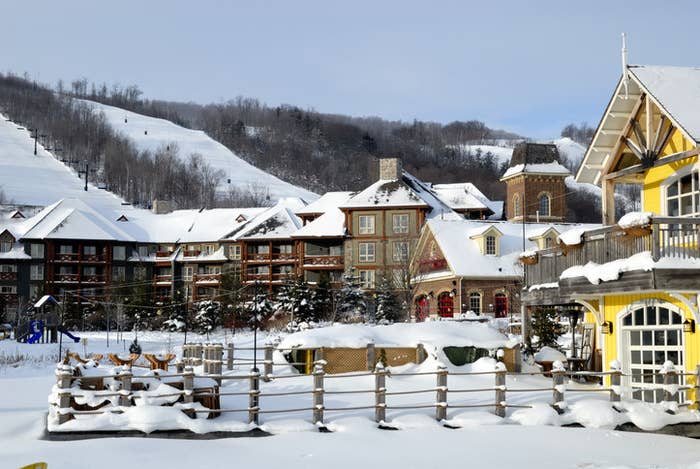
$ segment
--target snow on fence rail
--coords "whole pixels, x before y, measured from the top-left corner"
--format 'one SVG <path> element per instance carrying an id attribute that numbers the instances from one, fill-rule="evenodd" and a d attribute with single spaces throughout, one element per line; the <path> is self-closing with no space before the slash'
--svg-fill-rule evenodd
<path id="1" fill-rule="evenodd" d="M 373 371 L 348 374 L 327 375 L 324 369 L 326 361 L 315 360 L 309 389 L 279 392 L 261 390 L 261 383 L 284 379 L 306 380 L 310 375 L 294 374 L 262 374 L 255 368 L 246 374 L 221 374 L 221 361 L 206 359 L 212 362 L 208 373 L 196 374 L 191 366 L 185 366 L 182 372 L 172 373 L 156 370 L 135 376 L 130 368 L 122 367 L 115 373 L 101 375 L 93 373 L 97 368 L 84 377 L 76 376 L 78 367 L 62 364 L 56 369 L 57 383 L 50 397 L 50 431 L 62 431 L 59 427 L 78 416 L 112 413 L 120 414 L 137 405 L 171 406 L 179 409 L 190 418 L 195 418 L 197 414 L 207 414 L 210 419 L 225 413 L 246 413 L 248 424 L 259 425 L 261 415 L 279 413 L 309 413 L 312 423 L 323 426 L 326 412 L 365 410 L 373 409 L 375 422 L 382 423 L 387 421 L 387 411 L 400 410 L 434 409 L 437 421 L 448 420 L 448 409 L 491 408 L 497 416 L 505 417 L 507 408 L 530 408 L 529 404 L 508 403 L 510 393 L 533 393 L 552 392 L 551 406 L 561 413 L 566 407 L 566 394 L 573 392 L 587 392 L 608 393 L 610 402 L 619 402 L 624 389 L 622 383 L 623 373 L 617 366 L 608 372 L 570 372 L 557 361 L 552 372 L 509 373 L 502 362 L 497 362 L 492 371 L 452 372 L 440 364 L 435 371 L 405 372 L 390 372 L 380 361 Z M 670 412 L 678 409 L 680 392 L 695 389 L 694 402 L 681 402 L 680 406 L 700 404 L 700 367 L 693 373 L 678 373 L 672 363 L 667 363 L 657 375 L 663 375 L 663 385 L 656 385 L 656 389 L 663 389 L 663 404 Z M 408 378 L 435 375 L 435 387 L 395 391 L 387 389 L 387 378 L 396 377 Z M 506 375 L 547 375 L 551 373 L 551 386 L 526 388 L 507 385 Z M 349 380 L 363 376 L 374 376 L 374 387 L 361 389 L 327 390 L 326 379 Z M 493 386 L 467 388 L 453 388 L 448 385 L 450 376 L 462 376 L 493 375 Z M 325 395 L 366 394 L 375 396 L 365 405 L 325 406 Z M 311 395 L 313 405 L 301 407 L 264 407 L 265 398 L 294 396 Z M 566 377 L 609 377 L 609 386 L 593 385 L 584 388 L 570 389 L 565 383 Z M 493 393 L 490 400 L 465 403 L 449 403 L 448 397 L 467 393 Z M 248 405 L 237 408 L 220 408 L 220 396 L 248 396 Z M 248 391 L 222 392 L 219 386 L 223 380 L 248 380 Z M 392 404 L 392 397 L 402 395 L 433 395 L 422 401 L 408 404 Z M 81 378 L 92 384 L 110 381 L 108 390 L 81 389 Z M 679 378 L 688 374 L 696 377 L 694 386 L 681 385 Z M 155 386 L 153 391 L 143 386 L 143 382 L 151 380 L 168 386 Z M 140 381 L 140 390 L 133 385 Z"/>

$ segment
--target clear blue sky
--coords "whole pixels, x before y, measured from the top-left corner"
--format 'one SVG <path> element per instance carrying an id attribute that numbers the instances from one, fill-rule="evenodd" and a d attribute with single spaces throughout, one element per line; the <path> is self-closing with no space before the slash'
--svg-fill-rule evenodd
<path id="1" fill-rule="evenodd" d="M 29 74 L 40 81 L 55 84 L 60 77 L 66 81 L 83 76 L 92 81 L 139 85 L 147 97 L 207 103 L 229 99 L 239 95 L 255 97 L 271 105 L 286 103 L 328 112 L 406 120 L 419 119 L 446 123 L 455 120 L 482 119 L 488 124 L 537 138 L 554 137 L 568 121 L 596 124 L 620 74 L 620 32 L 627 32 L 630 63 L 700 66 L 700 42 L 695 21 L 700 15 L 700 1 L 488 1 L 295 1 L 124 0 L 109 2 L 91 0 L 3 2 L 0 70 Z"/>

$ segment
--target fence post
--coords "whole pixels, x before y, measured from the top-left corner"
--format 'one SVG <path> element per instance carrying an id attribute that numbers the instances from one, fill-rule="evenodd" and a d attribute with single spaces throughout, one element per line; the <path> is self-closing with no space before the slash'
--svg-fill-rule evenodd
<path id="1" fill-rule="evenodd" d="M 436 388 L 437 390 L 436 397 L 436 420 L 441 421 L 446 420 L 447 416 L 447 374 L 448 376 L 447 368 L 443 365 L 438 365 Z"/>
<path id="2" fill-rule="evenodd" d="M 273 353 L 274 349 L 271 344 L 267 344 L 264 349 L 264 374 L 263 378 L 267 383 L 271 380 L 270 376 L 273 375 Z"/>
<path id="3" fill-rule="evenodd" d="M 618 361 L 614 360 L 615 361 L 610 362 L 610 368 L 611 372 L 610 377 L 610 402 L 619 402 L 621 399 L 621 379 L 622 375 L 621 366 Z"/>
<path id="4" fill-rule="evenodd" d="M 202 350 L 203 354 L 202 365 L 202 372 L 205 374 L 211 374 L 211 365 L 210 361 L 211 355 L 211 344 L 207 342 L 203 345 Z"/>
<path id="5" fill-rule="evenodd" d="M 184 372 L 185 363 L 181 361 L 176 363 L 176 373 L 179 374 L 180 374 Z"/>
<path id="6" fill-rule="evenodd" d="M 505 366 L 502 362 L 498 362 L 495 367 L 496 372 L 495 375 L 495 414 L 500 417 L 506 417 L 506 373 L 507 371 Z"/>
<path id="7" fill-rule="evenodd" d="M 259 405 L 260 383 L 260 372 L 256 369 L 252 368 L 250 372 L 249 409 L 249 422 L 258 425 L 259 423 Z"/>
<path id="8" fill-rule="evenodd" d="M 228 344 L 227 351 L 227 370 L 233 370 L 234 360 L 234 346 L 233 342 L 232 342 Z"/>
<path id="9" fill-rule="evenodd" d="M 375 365 L 376 356 L 375 351 L 375 347 L 374 343 L 368 343 L 366 349 L 367 349 L 366 356 L 366 361 L 367 369 L 368 371 L 372 371 L 374 369 Z"/>
<path id="10" fill-rule="evenodd" d="M 375 422 L 380 423 L 384 422 L 386 418 L 386 371 L 382 363 L 378 361 L 375 371 Z"/>
<path id="11" fill-rule="evenodd" d="M 700 364 L 698 364 L 696 368 L 695 381 L 694 388 L 695 394 L 695 398 L 696 410 L 700 409 Z"/>
<path id="12" fill-rule="evenodd" d="M 70 365 L 59 365 L 57 376 L 57 383 L 59 390 L 58 394 L 59 398 L 59 406 L 58 421 L 59 425 L 64 423 L 71 419 L 72 415 L 68 411 L 70 408 L 71 393 L 70 389 L 72 376 Z"/>
<path id="13" fill-rule="evenodd" d="M 424 345 L 422 343 L 418 343 L 416 347 L 416 363 L 419 364 L 426 360 L 427 356 Z"/>
<path id="14" fill-rule="evenodd" d="M 313 396 L 313 423 L 317 425 L 322 425 L 324 418 L 324 377 L 325 373 L 324 370 L 325 360 L 319 360 L 314 363 L 313 378 L 314 385 Z"/>
<path id="15" fill-rule="evenodd" d="M 559 361 L 554 361 L 552 369 L 553 393 L 553 401 L 552 405 L 557 412 L 562 413 L 565 407 L 564 396 L 565 387 L 564 383 L 565 379 L 565 370 L 563 364 Z"/>
<path id="16" fill-rule="evenodd" d="M 663 390 L 663 401 L 667 404 L 669 410 L 673 411 L 677 404 L 678 385 L 678 376 L 674 364 L 670 361 L 666 361 L 662 367 L 661 372 L 664 375 L 663 380 L 664 389 Z"/>
<path id="17" fill-rule="evenodd" d="M 119 392 L 119 405 L 125 407 L 131 406 L 131 398 L 132 378 L 133 376 L 130 370 L 124 368 L 119 374 L 119 378 L 118 378 L 121 383 L 121 388 Z"/>
<path id="18" fill-rule="evenodd" d="M 184 370 L 183 377 L 183 401 L 185 405 L 191 405 L 194 401 L 194 372 L 192 366 L 186 366 Z M 183 412 L 191 418 L 195 417 L 194 409 L 185 409 Z"/>

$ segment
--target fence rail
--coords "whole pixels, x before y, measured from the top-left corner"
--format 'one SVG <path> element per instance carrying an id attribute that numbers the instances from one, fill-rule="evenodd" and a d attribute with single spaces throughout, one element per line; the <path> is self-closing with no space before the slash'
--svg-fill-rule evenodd
<path id="1" fill-rule="evenodd" d="M 621 228 L 618 224 L 584 232 L 581 237 L 581 243 L 576 245 L 561 245 L 537 251 L 537 257 L 524 264 L 528 286 L 557 282 L 564 270 L 574 266 L 582 266 L 589 262 L 600 264 L 622 259 L 644 252 L 650 252 L 655 262 L 661 258 L 688 259 L 700 259 L 700 218 L 662 217 L 654 217 L 648 227 Z"/>
<path id="2" fill-rule="evenodd" d="M 506 417 L 506 409 L 530 407 L 526 402 L 508 402 L 508 395 L 551 392 L 551 405 L 562 412 L 566 405 L 567 393 L 588 392 L 607 393 L 611 402 L 620 402 L 622 392 L 635 387 L 636 382 L 626 387 L 622 387 L 623 372 L 619 369 L 599 373 L 591 372 L 581 373 L 569 372 L 557 363 L 551 373 L 551 386 L 531 387 L 509 386 L 506 381 L 507 372 L 503 363 L 497 363 L 492 372 L 452 372 L 440 365 L 435 371 L 421 372 L 390 373 L 380 361 L 372 372 L 337 375 L 326 375 L 324 359 L 315 361 L 312 375 L 290 374 L 280 375 L 264 374 L 254 368 L 247 374 L 226 375 L 221 373 L 223 362 L 212 358 L 219 347 L 210 347 L 208 362 L 210 372 L 195 374 L 193 367 L 185 366 L 183 371 L 178 373 L 154 372 L 138 377 L 125 367 L 117 374 L 107 373 L 103 375 L 75 376 L 75 369 L 69 365 L 60 365 L 56 372 L 57 380 L 55 398 L 51 404 L 56 421 L 60 425 L 72 419 L 74 415 L 96 415 L 104 413 L 119 413 L 134 405 L 136 399 L 158 398 L 171 400 L 164 404 L 182 408 L 182 412 L 193 418 L 198 413 L 208 413 L 211 419 L 226 413 L 248 413 L 248 423 L 259 425 L 261 415 L 280 413 L 309 413 L 313 424 L 323 425 L 326 412 L 374 410 L 375 422 L 387 422 L 387 410 L 408 410 L 433 409 L 438 421 L 448 420 L 449 409 L 492 408 L 496 415 Z M 675 406 L 700 405 L 700 364 L 694 373 L 679 372 L 668 362 L 658 374 L 663 377 L 663 384 L 645 385 L 644 389 L 662 389 L 664 403 L 669 409 Z M 424 379 L 420 388 L 407 390 L 387 390 L 387 378 L 435 375 L 435 385 L 425 388 Z M 364 376 L 373 376 L 374 386 L 366 389 L 327 390 L 325 384 L 326 378 L 351 379 Z M 374 395 L 374 404 L 326 407 L 325 395 L 364 394 Z M 283 378 L 293 378 L 310 381 L 310 388 L 293 391 L 262 390 L 262 383 Z M 204 378 L 220 382 L 224 380 L 248 380 L 248 391 L 221 392 L 219 386 L 195 388 L 196 380 Z M 449 376 L 493 376 L 493 386 L 464 388 L 450 386 Z M 266 408 L 266 400 L 301 395 L 312 396 L 312 406 L 303 406 Z M 566 384 L 566 377 L 580 376 L 609 378 L 609 386 L 598 385 L 571 389 Z M 148 379 L 165 380 L 167 384 L 181 386 L 181 390 L 160 394 L 133 385 Z M 449 396 L 460 396 L 469 393 L 492 393 L 491 402 L 450 402 Z M 221 396 L 248 396 L 248 406 L 243 408 L 219 408 Z M 79 379 L 92 383 L 115 379 L 105 391 L 81 389 Z M 407 395 L 433 395 L 410 404 L 386 402 L 388 398 Z M 89 408 L 77 404 L 76 399 L 87 397 L 101 399 L 99 407 Z M 679 402 L 680 393 L 694 389 L 694 401 Z M 695 383 L 691 386 L 682 383 L 682 376 L 695 375 Z M 196 399 L 206 409 L 192 409 Z M 536 375 L 542 373 L 526 373 L 522 375 Z M 106 398 L 116 398 L 116 404 Z"/>

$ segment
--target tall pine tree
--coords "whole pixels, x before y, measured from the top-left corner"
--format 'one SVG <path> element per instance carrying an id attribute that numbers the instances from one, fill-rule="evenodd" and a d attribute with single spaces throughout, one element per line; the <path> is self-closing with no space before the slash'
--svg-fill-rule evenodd
<path id="1" fill-rule="evenodd" d="M 338 294 L 336 305 L 336 310 L 335 319 L 341 321 L 355 321 L 359 319 L 363 319 L 367 311 L 367 306 L 364 293 L 360 287 L 359 281 L 359 277 L 355 276 L 355 268 L 350 268 L 343 277 L 343 285 Z"/>
<path id="2" fill-rule="evenodd" d="M 378 286 L 376 293 L 376 300 L 377 306 L 375 318 L 377 323 L 391 323 L 399 320 L 402 314 L 402 309 L 400 304 L 392 290 L 390 282 L 384 276 Z"/>

